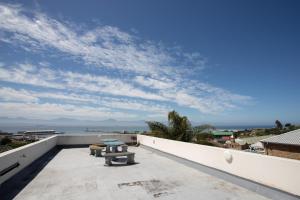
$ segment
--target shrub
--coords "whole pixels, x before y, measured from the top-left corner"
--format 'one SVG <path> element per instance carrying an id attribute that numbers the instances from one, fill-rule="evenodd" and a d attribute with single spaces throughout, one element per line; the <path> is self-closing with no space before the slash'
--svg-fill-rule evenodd
<path id="1" fill-rule="evenodd" d="M 1 145 L 6 145 L 12 142 L 11 139 L 7 138 L 9 137 L 4 137 L 1 141 Z"/>

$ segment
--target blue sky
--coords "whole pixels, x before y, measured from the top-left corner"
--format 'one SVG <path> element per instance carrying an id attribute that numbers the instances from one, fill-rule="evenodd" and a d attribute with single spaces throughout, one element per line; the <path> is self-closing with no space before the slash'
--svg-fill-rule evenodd
<path id="1" fill-rule="evenodd" d="M 223 125 L 271 124 L 277 119 L 287 122 L 300 123 L 300 105 L 299 79 L 300 71 L 300 17 L 299 13 L 300 5 L 299 1 L 264 1 L 98 1 L 78 4 L 73 1 L 28 1 L 26 5 L 21 1 L 0 2 L 0 117 L 20 117 L 50 119 L 62 117 L 95 120 L 111 118 L 122 120 L 166 120 L 166 113 L 174 109 L 196 122 Z"/>

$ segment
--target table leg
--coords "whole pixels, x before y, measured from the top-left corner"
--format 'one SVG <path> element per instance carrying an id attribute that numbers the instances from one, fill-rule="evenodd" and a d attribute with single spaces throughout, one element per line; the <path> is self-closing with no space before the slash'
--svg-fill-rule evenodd
<path id="1" fill-rule="evenodd" d="M 109 166 L 113 165 L 112 164 L 111 159 L 112 158 L 109 157 L 105 158 L 105 163 Z"/>
<path id="2" fill-rule="evenodd" d="M 107 145 L 106 148 L 106 153 L 110 153 L 110 146 Z"/>

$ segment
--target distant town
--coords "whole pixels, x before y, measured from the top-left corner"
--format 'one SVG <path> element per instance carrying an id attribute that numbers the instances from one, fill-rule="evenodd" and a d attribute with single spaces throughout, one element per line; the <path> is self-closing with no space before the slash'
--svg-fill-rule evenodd
<path id="1" fill-rule="evenodd" d="M 218 129 L 211 125 L 207 124 L 196 126 L 192 128 L 193 136 L 190 142 L 198 144 L 238 150 L 248 152 L 296 159 L 300 160 L 300 144 L 294 144 L 293 141 L 290 142 L 284 137 L 291 138 L 293 134 L 297 134 L 295 137 L 300 134 L 300 126 L 287 123 L 283 125 L 279 120 L 276 120 L 273 128 L 251 128 L 242 130 Z M 62 132 L 58 132 L 55 130 L 33 130 L 21 131 L 14 133 L 4 132 L 0 130 L 0 152 L 4 152 L 48 137 L 59 134 L 65 134 Z M 155 131 L 142 131 L 137 130 L 133 131 L 112 131 L 109 133 L 128 134 L 141 134 L 162 137 L 159 135 L 155 134 Z M 99 134 L 108 133 L 94 128 L 86 128 L 85 130 L 86 134 Z"/>

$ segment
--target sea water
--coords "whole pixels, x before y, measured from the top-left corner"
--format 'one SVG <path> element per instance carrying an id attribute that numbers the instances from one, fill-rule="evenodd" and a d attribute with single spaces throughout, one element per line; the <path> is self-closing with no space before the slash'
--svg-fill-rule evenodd
<path id="1" fill-rule="evenodd" d="M 42 125 L 38 125 L 6 126 L 2 126 L 4 125 L 0 126 L 0 130 L 4 132 L 14 133 L 18 133 L 19 131 L 40 130 L 55 130 L 55 131 L 64 133 L 69 134 L 81 134 L 102 133 L 112 133 L 114 132 L 119 133 L 123 133 L 124 131 L 132 133 L 136 132 L 140 132 L 149 131 L 149 128 L 146 126 L 60 126 Z M 270 125 L 248 125 L 242 126 L 238 125 L 240 126 L 217 126 L 216 128 L 220 130 L 241 130 L 259 128 L 271 128 L 274 126 Z"/>

